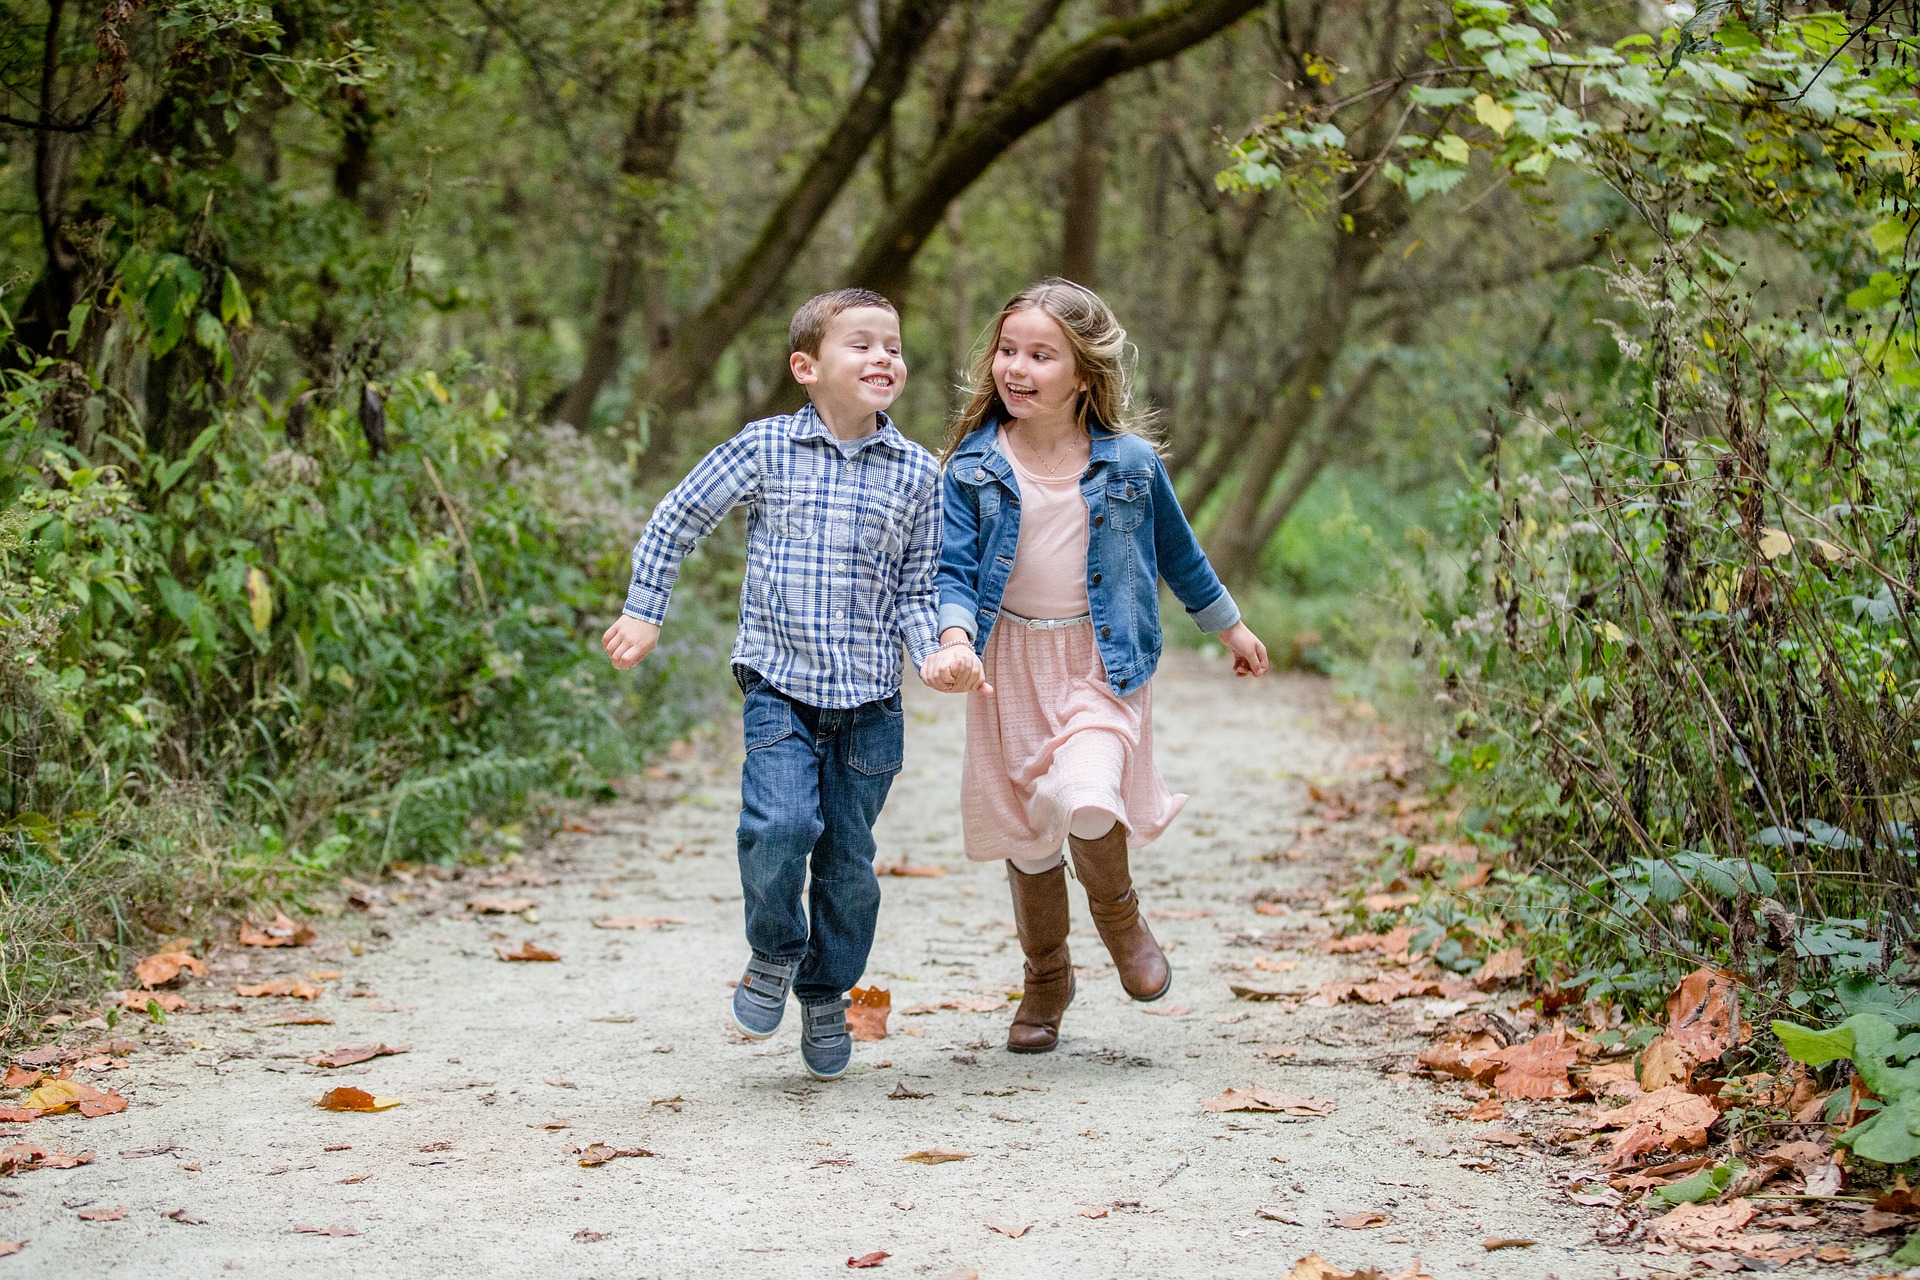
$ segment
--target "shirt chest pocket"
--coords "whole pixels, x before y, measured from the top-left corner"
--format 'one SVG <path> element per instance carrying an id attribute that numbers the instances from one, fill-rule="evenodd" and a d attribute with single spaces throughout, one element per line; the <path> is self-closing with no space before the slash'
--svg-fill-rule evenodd
<path id="1" fill-rule="evenodd" d="M 765 518 L 769 532 L 774 538 L 788 540 L 812 540 L 815 536 L 819 521 L 818 504 L 791 494 L 773 496 L 764 505 Z"/>
<path id="2" fill-rule="evenodd" d="M 1143 477 L 1122 476 L 1109 479 L 1105 489 L 1106 521 L 1111 528 L 1123 532 L 1130 532 L 1139 528 L 1144 521 L 1150 508 L 1147 483 Z"/>
<path id="3" fill-rule="evenodd" d="M 909 533 L 907 505 L 898 498 L 884 494 L 871 497 L 859 515 L 859 536 L 862 547 L 873 559 L 890 562 L 899 559 L 904 553 Z"/>

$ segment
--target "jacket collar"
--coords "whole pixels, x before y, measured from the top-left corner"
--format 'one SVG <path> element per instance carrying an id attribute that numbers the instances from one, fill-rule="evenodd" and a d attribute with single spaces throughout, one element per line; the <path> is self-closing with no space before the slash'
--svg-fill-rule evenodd
<path id="1" fill-rule="evenodd" d="M 997 434 L 1003 422 L 1001 415 L 993 414 L 983 425 L 967 435 L 953 453 L 950 465 L 957 468 L 964 465 L 987 470 L 1003 481 L 1011 474 L 1011 463 L 996 448 Z M 1118 433 L 1101 430 L 1091 434 L 1089 470 L 1114 461 L 1117 455 Z"/>

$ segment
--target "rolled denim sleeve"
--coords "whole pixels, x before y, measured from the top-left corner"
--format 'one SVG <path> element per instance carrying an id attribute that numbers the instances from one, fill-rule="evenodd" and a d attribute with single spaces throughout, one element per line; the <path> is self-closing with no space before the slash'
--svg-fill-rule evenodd
<path id="1" fill-rule="evenodd" d="M 1241 620 L 1240 610 L 1210 564 L 1181 507 L 1165 467 L 1156 456 L 1153 463 L 1152 502 L 1156 560 L 1161 575 L 1200 630 L 1212 634 L 1230 628 Z"/>
<path id="2" fill-rule="evenodd" d="M 943 531 L 937 582 L 938 592 L 938 633 L 957 626 L 976 641 L 979 580 L 979 518 L 970 495 L 949 466 L 944 469 L 940 507 Z"/>
<path id="3" fill-rule="evenodd" d="M 899 625 L 911 660 L 916 668 L 939 649 L 938 600 L 937 577 L 941 561 L 943 539 L 940 484 L 928 485 L 925 496 L 913 518 L 908 539 L 901 587 L 899 593 Z"/>
<path id="4" fill-rule="evenodd" d="M 632 574 L 623 613 L 657 625 L 664 623 L 671 594 L 682 562 L 701 538 L 708 536 L 731 509 L 756 494 L 759 480 L 756 446 L 750 431 L 744 431 L 712 450 L 656 507 L 632 553 Z"/>

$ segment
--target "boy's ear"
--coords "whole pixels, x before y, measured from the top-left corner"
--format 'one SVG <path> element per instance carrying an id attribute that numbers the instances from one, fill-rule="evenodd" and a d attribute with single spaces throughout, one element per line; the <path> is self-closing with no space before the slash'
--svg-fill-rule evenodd
<path id="1" fill-rule="evenodd" d="M 789 360 L 790 371 L 797 383 L 808 385 L 818 382 L 819 374 L 817 363 L 814 357 L 803 351 L 796 351 L 791 354 Z"/>

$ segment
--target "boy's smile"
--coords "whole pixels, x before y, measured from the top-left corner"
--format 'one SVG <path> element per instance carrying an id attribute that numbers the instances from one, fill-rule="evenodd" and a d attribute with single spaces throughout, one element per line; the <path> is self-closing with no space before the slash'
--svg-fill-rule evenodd
<path id="1" fill-rule="evenodd" d="M 789 362 L 795 379 L 808 388 L 818 412 L 830 431 L 845 440 L 868 434 L 877 429 L 876 413 L 886 409 L 899 397 L 907 375 L 897 314 L 888 309 L 870 306 L 852 308 L 833 317 L 822 339 L 818 356 L 796 351 Z"/>

